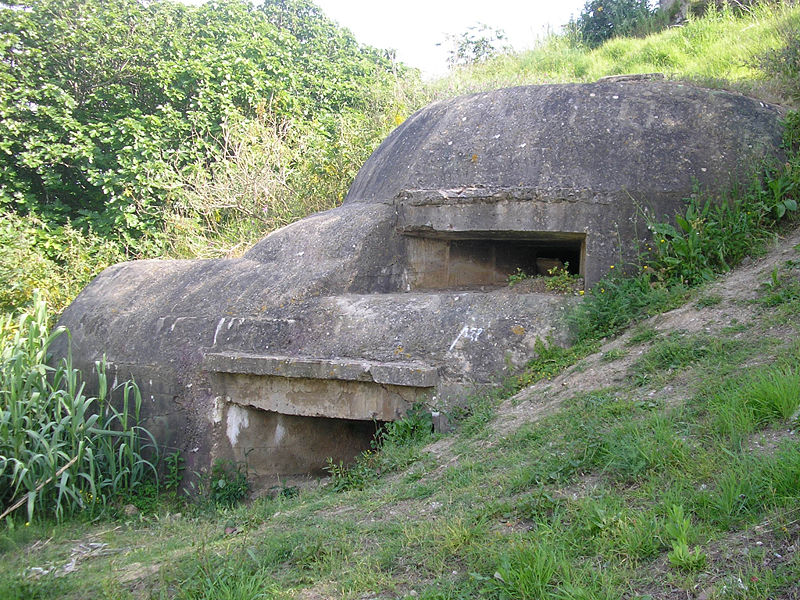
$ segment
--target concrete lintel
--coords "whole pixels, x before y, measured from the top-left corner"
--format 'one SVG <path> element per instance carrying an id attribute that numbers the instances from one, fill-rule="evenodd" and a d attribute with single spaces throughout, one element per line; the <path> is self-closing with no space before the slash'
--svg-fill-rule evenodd
<path id="1" fill-rule="evenodd" d="M 489 204 L 507 201 L 550 204 L 555 203 L 571 203 L 606 204 L 611 201 L 608 195 L 595 189 L 512 187 L 466 186 L 452 189 L 409 189 L 401 191 L 395 199 L 401 206 L 461 206 L 475 204 Z"/>
<path id="2" fill-rule="evenodd" d="M 364 360 L 331 359 L 279 356 L 266 356 L 232 352 L 230 353 L 209 353 L 204 356 L 203 365 L 205 370 L 215 372 L 311 379 L 355 381 L 420 388 L 434 387 L 438 382 L 438 372 L 436 368 L 413 362 L 393 362 L 389 363 Z"/>

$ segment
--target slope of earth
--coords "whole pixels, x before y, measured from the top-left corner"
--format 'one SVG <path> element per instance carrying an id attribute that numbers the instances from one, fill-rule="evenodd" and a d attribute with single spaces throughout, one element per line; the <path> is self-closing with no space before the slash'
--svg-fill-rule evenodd
<path id="1" fill-rule="evenodd" d="M 800 368 L 800 232 L 800 228 L 782 236 L 770 251 L 698 291 L 686 305 L 642 322 L 549 381 L 542 381 L 509 398 L 473 397 L 456 433 L 432 438 L 395 428 L 379 451 L 364 458 L 352 469 L 299 491 L 278 480 L 275 498 L 263 497 L 235 509 L 210 511 L 186 506 L 181 514 L 157 513 L 92 524 L 36 525 L 0 537 L 0 597 L 5 598 L 354 598 L 551 598 L 555 599 L 668 598 L 800 599 Z"/>

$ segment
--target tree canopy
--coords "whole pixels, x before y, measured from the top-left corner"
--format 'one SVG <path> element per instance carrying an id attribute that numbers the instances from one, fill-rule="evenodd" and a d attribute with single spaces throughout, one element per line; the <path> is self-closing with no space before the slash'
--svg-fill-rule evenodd
<path id="1" fill-rule="evenodd" d="M 274 121 L 289 120 L 329 138 L 336 137 L 333 115 L 374 111 L 391 87 L 396 66 L 380 51 L 359 45 L 351 34 L 326 18 L 309 0 L 267 0 L 257 7 L 245 0 L 213 0 L 195 8 L 171 1 L 123 0 L 31 0 L 0 3 L 0 212 L 41 215 L 49 222 L 68 222 L 102 233 L 118 232 L 132 245 L 145 231 L 157 229 L 174 174 L 193 165 L 209 165 L 225 156 L 225 126 L 233 121 L 271 117 Z"/>

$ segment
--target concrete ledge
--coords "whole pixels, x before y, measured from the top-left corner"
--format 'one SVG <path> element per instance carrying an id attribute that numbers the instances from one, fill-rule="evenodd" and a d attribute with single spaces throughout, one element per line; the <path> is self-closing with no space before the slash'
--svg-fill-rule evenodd
<path id="1" fill-rule="evenodd" d="M 380 362 L 363 360 L 359 361 L 343 359 L 324 359 L 303 357 L 269 356 L 230 352 L 228 353 L 207 353 L 203 360 L 203 369 L 211 372 L 310 379 L 353 381 L 420 388 L 430 388 L 436 386 L 439 378 L 437 369 L 421 363 L 409 362 Z"/>

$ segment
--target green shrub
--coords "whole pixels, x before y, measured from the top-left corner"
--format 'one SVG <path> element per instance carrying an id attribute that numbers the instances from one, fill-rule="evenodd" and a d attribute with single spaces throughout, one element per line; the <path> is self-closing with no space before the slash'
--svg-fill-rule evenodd
<path id="1" fill-rule="evenodd" d="M 92 278 L 109 265 L 127 259 L 125 251 L 118 243 L 100 237 L 90 230 L 82 231 L 68 224 L 61 226 L 48 224 L 33 214 L 22 216 L 9 212 L 0 212 L 0 279 L 4 284 L 0 289 L 0 312 L 20 312 L 32 306 L 34 296 L 37 291 L 52 309 L 57 312 L 63 309 Z"/>
<path id="2" fill-rule="evenodd" d="M 376 434 L 372 443 L 372 449 L 362 452 L 351 465 L 345 465 L 342 461 L 336 462 L 329 457 L 325 468 L 331 478 L 330 488 L 335 491 L 362 489 L 382 474 L 404 468 L 419 460 L 421 447 L 431 439 L 433 424 L 431 414 L 422 403 L 415 403 L 402 419 L 385 424 Z"/>
<path id="3" fill-rule="evenodd" d="M 761 71 L 769 78 L 773 79 L 777 84 L 783 96 L 790 99 L 796 104 L 800 104 L 800 15 L 793 15 L 778 26 L 777 32 L 784 43 L 781 47 L 769 50 L 760 56 L 756 62 Z"/>
<path id="4" fill-rule="evenodd" d="M 156 473 L 153 464 L 141 457 L 146 443 L 153 443 L 150 434 L 138 425 L 141 397 L 135 382 L 127 381 L 110 390 L 106 377 L 105 362 L 96 362 L 98 397 L 87 397 L 79 370 L 73 369 L 69 352 L 55 368 L 48 365 L 48 349 L 57 336 L 68 335 L 62 328 L 49 332 L 47 310 L 44 301 L 35 296 L 32 311 L 20 316 L 14 328 L 10 319 L 0 321 L 0 337 L 4 340 L 0 359 L 0 506 L 8 507 L 25 498 L 29 522 L 36 512 L 61 518 L 81 510 L 93 511 L 106 505 L 113 499 L 134 489 Z M 112 402 L 112 393 L 119 395 L 117 407 Z"/>
<path id="5" fill-rule="evenodd" d="M 581 40 L 591 48 L 597 47 L 610 38 L 631 35 L 642 29 L 653 14 L 646 0 L 588 0 L 585 5 L 583 10 L 574 27 Z"/>
<path id="6" fill-rule="evenodd" d="M 223 508 L 231 508 L 244 499 L 249 489 L 249 484 L 247 474 L 247 468 L 245 463 L 238 463 L 228 460 L 218 459 L 212 465 L 210 472 L 201 477 L 201 488 L 205 491 L 208 502 L 214 507 Z"/>
<path id="7" fill-rule="evenodd" d="M 348 185 L 348 174 L 360 165 L 352 161 L 386 130 L 375 125 L 407 113 L 395 93 L 396 76 L 405 74 L 404 66 L 393 63 L 382 51 L 362 45 L 307 0 L 268 0 L 257 7 L 245 0 L 225 0 L 191 7 L 172 2 L 140 2 L 136 0 L 34 0 L 0 3 L 0 53 L 14 59 L 0 61 L 0 211 L 39 215 L 51 226 L 69 223 L 111 239 L 120 238 L 131 254 L 163 252 L 169 238 L 165 234 L 168 200 L 180 191 L 175 184 L 194 168 L 228 162 L 230 147 L 229 124 L 268 118 L 279 123 L 289 121 L 316 134 L 313 152 L 308 153 L 327 189 L 338 195 L 321 197 L 326 206 L 339 201 L 339 187 Z M 350 130 L 359 130 L 351 146 Z"/>

